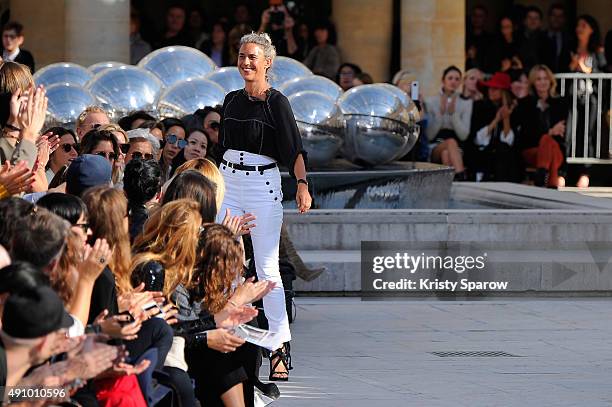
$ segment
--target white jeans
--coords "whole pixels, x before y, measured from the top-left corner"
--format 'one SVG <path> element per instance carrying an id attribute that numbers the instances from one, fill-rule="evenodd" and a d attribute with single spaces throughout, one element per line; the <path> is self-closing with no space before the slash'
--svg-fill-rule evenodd
<path id="1" fill-rule="evenodd" d="M 279 248 L 280 232 L 283 219 L 282 196 L 280 172 L 277 167 L 260 172 L 236 170 L 226 166 L 220 162 L 220 169 L 225 182 L 225 195 L 219 215 L 224 216 L 227 207 L 233 215 L 240 215 L 246 213 L 251 213 L 256 216 L 255 227 L 251 229 L 250 235 L 252 240 L 256 270 L 259 280 L 270 280 L 276 282 L 276 287 L 267 295 L 263 299 L 264 308 L 270 331 L 280 333 L 283 342 L 290 341 L 291 337 L 286 309 L 284 290 L 279 270 Z M 271 157 L 234 150 L 227 150 L 223 157 L 227 162 L 253 166 L 264 165 L 275 162 Z"/>

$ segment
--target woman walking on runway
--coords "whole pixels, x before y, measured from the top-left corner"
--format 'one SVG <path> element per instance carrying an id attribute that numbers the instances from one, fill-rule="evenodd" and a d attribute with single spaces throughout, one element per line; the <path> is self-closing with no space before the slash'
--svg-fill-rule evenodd
<path id="1" fill-rule="evenodd" d="M 292 110 L 286 97 L 269 85 L 267 74 L 277 53 L 267 34 L 250 33 L 241 38 L 237 66 L 246 84 L 243 89 L 230 92 L 225 98 L 222 110 L 222 120 L 219 136 L 221 147 L 227 149 L 219 166 L 227 186 L 221 214 L 228 208 L 235 214 L 251 213 L 256 216 L 256 226 L 250 230 L 258 279 L 276 281 L 276 287 L 263 300 L 270 331 L 280 333 L 284 344 L 280 349 L 272 350 L 270 357 L 270 380 L 287 381 L 290 367 L 289 342 L 291 337 L 286 309 L 284 291 L 279 270 L 279 240 L 283 217 L 281 179 L 277 163 L 287 166 L 291 175 L 296 178 L 297 186 L 296 204 L 300 213 L 305 213 L 310 209 L 311 199 L 308 189 L 305 166 L 306 156 Z"/>

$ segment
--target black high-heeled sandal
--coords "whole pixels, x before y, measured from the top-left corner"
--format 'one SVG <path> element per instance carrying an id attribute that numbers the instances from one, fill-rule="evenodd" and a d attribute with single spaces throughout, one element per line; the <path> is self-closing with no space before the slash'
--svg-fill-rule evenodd
<path id="1" fill-rule="evenodd" d="M 289 370 L 293 369 L 291 361 L 290 347 L 290 343 L 286 341 L 281 348 L 273 352 L 271 352 L 269 357 L 270 363 L 270 368 L 269 381 L 288 381 L 289 375 Z M 285 369 L 285 372 L 277 371 L 276 370 L 281 363 Z M 277 375 L 286 375 L 280 377 Z M 276 359 L 276 362 L 273 360 Z"/>

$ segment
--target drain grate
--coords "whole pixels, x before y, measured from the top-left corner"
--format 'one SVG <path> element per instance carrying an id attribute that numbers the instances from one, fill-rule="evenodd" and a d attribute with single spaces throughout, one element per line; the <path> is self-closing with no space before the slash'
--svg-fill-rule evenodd
<path id="1" fill-rule="evenodd" d="M 438 351 L 434 352 L 429 352 L 435 356 L 444 357 L 519 357 L 521 356 L 512 354 L 502 351 Z"/>

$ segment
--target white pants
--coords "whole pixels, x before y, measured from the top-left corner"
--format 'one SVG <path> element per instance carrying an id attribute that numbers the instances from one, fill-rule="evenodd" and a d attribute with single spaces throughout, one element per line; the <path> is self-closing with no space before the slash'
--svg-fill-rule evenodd
<path id="1" fill-rule="evenodd" d="M 270 331 L 280 333 L 283 342 L 290 341 L 291 337 L 286 309 L 284 290 L 279 269 L 279 248 L 280 232 L 283 219 L 282 196 L 280 172 L 277 167 L 260 172 L 236 170 L 226 166 L 222 162 L 219 166 L 225 182 L 225 195 L 219 215 L 224 217 L 226 208 L 230 209 L 232 215 L 241 215 L 245 213 L 251 213 L 256 216 L 255 227 L 251 229 L 250 235 L 252 240 L 256 270 L 259 280 L 270 280 L 276 282 L 276 287 L 267 295 L 263 299 L 264 308 Z M 227 150 L 223 158 L 229 163 L 256 166 L 276 162 L 269 157 L 235 150 Z"/>

